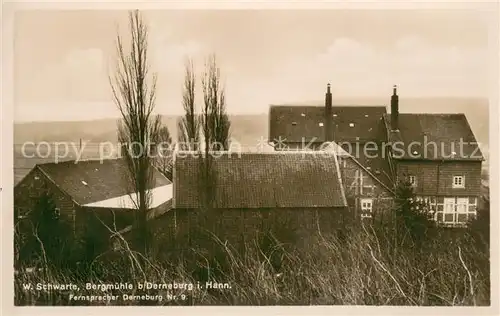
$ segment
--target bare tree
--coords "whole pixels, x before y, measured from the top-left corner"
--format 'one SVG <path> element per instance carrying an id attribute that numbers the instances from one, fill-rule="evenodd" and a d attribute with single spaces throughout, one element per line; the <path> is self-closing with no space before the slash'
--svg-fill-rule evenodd
<path id="1" fill-rule="evenodd" d="M 123 39 L 118 33 L 116 40 L 117 55 L 118 59 L 116 69 L 110 80 L 114 101 L 121 114 L 122 118 L 118 125 L 118 136 L 120 143 L 127 144 L 124 156 L 128 169 L 129 183 L 135 193 L 131 196 L 137 208 L 135 220 L 137 236 L 137 240 L 144 253 L 148 253 L 148 246 L 149 233 L 146 221 L 151 198 L 150 190 L 151 186 L 153 169 L 150 152 L 150 144 L 158 142 L 161 121 L 159 115 L 154 115 L 156 92 L 156 75 L 149 72 L 148 57 L 148 30 L 140 12 L 137 10 L 129 12 L 129 22 L 130 42 L 126 48 Z"/>
<path id="2" fill-rule="evenodd" d="M 183 90 L 183 101 L 184 115 L 179 122 L 178 131 L 179 129 L 179 141 L 181 150 L 197 150 L 199 143 L 199 131 L 200 127 L 199 120 L 199 116 L 196 112 L 195 99 L 195 77 L 194 68 L 192 60 L 187 60 L 185 68 L 185 76 Z"/>
<path id="3" fill-rule="evenodd" d="M 172 139 L 169 130 L 167 126 L 162 126 L 159 131 L 158 140 L 157 146 L 155 146 L 157 149 L 155 154 L 156 154 L 155 164 L 159 171 L 169 179 L 172 180 L 172 171 L 173 165 L 172 161 L 173 157 L 173 152 Z"/>
<path id="4" fill-rule="evenodd" d="M 211 154 L 212 151 L 221 151 L 228 150 L 229 146 L 229 138 L 230 122 L 226 112 L 225 93 L 220 81 L 220 70 L 217 64 L 215 55 L 211 55 L 207 60 L 205 67 L 205 71 L 202 78 L 203 102 L 203 106 L 201 116 L 201 128 L 204 140 L 204 146 L 203 159 L 200 160 L 200 181 L 203 205 L 206 209 L 214 206 L 214 200 L 216 184 L 216 174 L 213 167 L 214 163 L 214 158 Z"/>
<path id="5" fill-rule="evenodd" d="M 205 147 L 207 147 L 211 150 L 228 150 L 229 146 L 230 126 L 230 122 L 226 110 L 225 90 L 220 81 L 220 68 L 218 67 L 215 55 L 212 55 L 207 59 L 205 72 L 202 81 L 204 100 L 204 104 L 202 116 L 203 130 L 203 134 L 205 141 Z"/>

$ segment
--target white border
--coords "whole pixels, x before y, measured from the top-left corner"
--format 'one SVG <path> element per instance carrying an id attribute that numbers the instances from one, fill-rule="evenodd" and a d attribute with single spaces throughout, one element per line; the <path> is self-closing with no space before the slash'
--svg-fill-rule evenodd
<path id="1" fill-rule="evenodd" d="M 316 314 L 321 315 L 344 314 L 354 315 L 363 314 L 403 314 L 410 315 L 431 314 L 444 315 L 448 314 L 459 315 L 500 315 L 498 302 L 499 292 L 498 284 L 499 250 L 499 232 L 498 195 L 498 154 L 499 122 L 498 118 L 499 96 L 499 28 L 498 1 L 491 0 L 478 2 L 470 1 L 394 1 L 382 2 L 373 0 L 369 1 L 261 1 L 155 1 L 139 3 L 133 2 L 105 2 L 94 0 L 84 3 L 80 2 L 46 1 L 12 1 L 3 3 L 2 22 L 2 71 L 1 144 L 2 148 L 1 163 L 2 188 L 1 197 L 3 219 L 1 224 L 3 261 L 2 270 L 2 311 L 15 315 L 35 314 L 40 315 L 56 315 L 97 313 L 102 314 L 115 313 L 119 315 L 147 314 L 189 315 L 194 313 L 224 315 L 264 313 L 268 314 L 301 315 Z M 14 101 L 13 90 L 13 25 L 15 11 L 31 9 L 48 10 L 78 10 L 82 9 L 105 10 L 121 10 L 136 9 L 147 10 L 170 9 L 371 9 L 453 9 L 477 9 L 492 10 L 490 34 L 491 72 L 490 121 L 490 183 L 492 212 L 491 217 L 492 224 L 491 239 L 492 305 L 488 307 L 388 307 L 351 306 L 276 307 L 91 307 L 87 308 L 73 307 L 17 307 L 13 309 L 13 255 L 12 239 L 13 235 L 13 217 L 11 212 L 13 200 L 13 155 L 10 154 L 13 147 L 13 107 Z"/>

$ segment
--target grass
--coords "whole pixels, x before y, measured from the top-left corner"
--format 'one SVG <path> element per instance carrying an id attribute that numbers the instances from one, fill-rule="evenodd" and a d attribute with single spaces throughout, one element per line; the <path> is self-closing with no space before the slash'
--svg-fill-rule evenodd
<path id="1" fill-rule="evenodd" d="M 246 243 L 239 251 L 213 235 L 213 241 L 216 246 L 211 252 L 191 249 L 167 257 L 165 253 L 153 254 L 146 258 L 130 249 L 125 242 L 122 248 L 102 254 L 88 266 L 77 269 L 52 268 L 46 263 L 42 271 L 18 273 L 15 278 L 15 305 L 319 305 L 423 305 L 470 306 L 490 304 L 489 250 L 488 236 L 485 230 L 476 226 L 459 230 L 455 229 L 436 228 L 426 234 L 423 246 L 408 243 L 408 239 L 397 237 L 393 232 L 380 226 L 368 224 L 346 229 L 342 235 L 316 233 L 302 240 L 307 249 L 300 249 L 271 234 Z M 25 290 L 22 285 L 27 283 L 78 284 L 81 290 L 73 295 L 98 295 L 109 294 L 118 295 L 120 299 L 113 301 L 69 301 L 70 292 Z M 146 282 L 161 283 L 193 284 L 193 289 L 174 289 L 138 290 L 136 284 Z M 135 289 L 105 291 L 94 289 L 83 289 L 86 283 L 107 284 L 116 282 L 133 283 Z M 143 295 L 162 295 L 163 300 L 121 300 L 123 294 Z M 210 289 L 205 286 L 208 281 L 227 283 L 231 288 Z M 169 294 L 176 295 L 173 299 Z"/>

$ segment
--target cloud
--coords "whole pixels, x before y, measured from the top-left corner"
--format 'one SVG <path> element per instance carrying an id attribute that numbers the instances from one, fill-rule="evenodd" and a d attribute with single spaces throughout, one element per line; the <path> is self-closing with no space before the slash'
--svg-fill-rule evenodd
<path id="1" fill-rule="evenodd" d="M 65 56 L 64 65 L 71 71 L 96 72 L 102 71 L 104 65 L 103 58 L 103 53 L 101 49 L 93 48 L 88 48 L 86 49 L 79 49 L 71 51 Z"/>
<path id="2" fill-rule="evenodd" d="M 159 73 L 163 72 L 172 75 L 177 76 L 184 73 L 185 62 L 187 58 L 191 58 L 197 60 L 205 53 L 202 45 L 197 41 L 190 39 L 179 41 L 173 38 L 173 32 L 172 32 L 163 28 L 154 29 L 153 27 L 149 38 L 152 66 Z"/>
<path id="3" fill-rule="evenodd" d="M 28 78 L 26 71 L 22 75 L 26 77 L 20 78 L 23 88 L 20 92 L 20 99 L 29 101 L 52 100 L 69 100 L 88 101 L 101 100 L 107 97 L 109 85 L 105 68 L 102 50 L 95 48 L 88 48 L 84 49 L 74 49 L 66 53 L 62 59 L 58 62 L 47 64 Z"/>
<path id="4" fill-rule="evenodd" d="M 432 46 L 419 37 L 410 36 L 402 38 L 390 46 L 383 48 L 377 48 L 367 43 L 362 43 L 350 38 L 338 38 L 320 54 L 311 58 L 292 58 L 285 61 L 267 85 L 271 87 L 284 85 L 288 87 L 289 97 L 310 99 L 317 90 L 316 85 L 324 86 L 328 82 L 332 82 L 332 88 L 338 93 L 344 95 L 365 95 L 374 96 L 389 93 L 393 84 L 398 84 L 407 93 L 416 96 L 475 96 L 487 93 L 488 83 L 488 53 L 486 49 Z"/>

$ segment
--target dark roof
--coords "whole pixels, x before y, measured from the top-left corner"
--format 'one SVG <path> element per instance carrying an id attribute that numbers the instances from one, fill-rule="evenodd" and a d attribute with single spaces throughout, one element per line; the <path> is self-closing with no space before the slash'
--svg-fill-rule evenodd
<path id="1" fill-rule="evenodd" d="M 271 153 L 232 153 L 232 157 L 226 153 L 214 159 L 215 180 L 214 207 L 219 208 L 253 208 L 302 207 L 341 207 L 346 205 L 342 186 L 339 179 L 339 173 L 335 163 L 335 156 L 331 154 L 311 153 L 292 153 L 275 152 Z M 177 154 L 174 165 L 174 208 L 201 208 L 200 164 L 202 160 L 190 154 Z"/>
<path id="2" fill-rule="evenodd" d="M 325 141 L 324 136 L 325 109 L 324 106 L 301 106 L 279 105 L 272 105 L 270 108 L 269 120 L 270 118 L 269 137 L 269 141 L 276 141 L 280 139 L 286 142 L 308 142 L 312 140 L 319 142 Z M 383 122 L 383 116 L 386 112 L 386 106 L 332 106 L 332 113 L 334 141 L 339 142 L 368 141 L 382 141 L 386 139 L 386 134 Z M 319 125 L 323 122 L 323 126 Z"/>
<path id="3" fill-rule="evenodd" d="M 397 147 L 404 149 L 393 153 L 394 158 L 406 159 L 447 160 L 482 160 L 483 157 L 467 119 L 464 114 L 419 114 L 399 113 L 398 120 L 399 131 L 391 132 L 391 126 L 390 115 L 385 115 L 385 121 L 387 125 L 390 143 L 397 143 L 405 145 Z M 411 148 L 408 147 L 411 142 L 417 142 L 422 145 L 415 145 Z M 460 149 L 461 140 L 463 144 L 463 150 Z M 451 155 L 455 152 L 454 156 Z"/>
<path id="4" fill-rule="evenodd" d="M 126 195 L 135 192 L 135 191 L 130 181 L 128 169 L 124 159 L 105 159 L 103 160 L 67 161 L 63 162 L 40 164 L 36 166 L 52 181 L 64 192 L 71 196 L 74 201 L 81 205 L 95 202 Z M 148 189 L 172 183 L 155 168 L 153 168 L 153 181 Z"/>
<path id="5" fill-rule="evenodd" d="M 379 181 L 384 185 L 390 190 L 393 190 L 394 182 L 394 176 L 391 170 L 389 160 L 388 153 L 384 151 L 384 146 L 368 147 L 367 144 L 364 150 L 362 146 L 358 151 L 354 147 L 350 151 L 344 144 L 343 148 L 350 153 L 352 159 L 369 172 L 372 176 L 374 178 Z"/>

